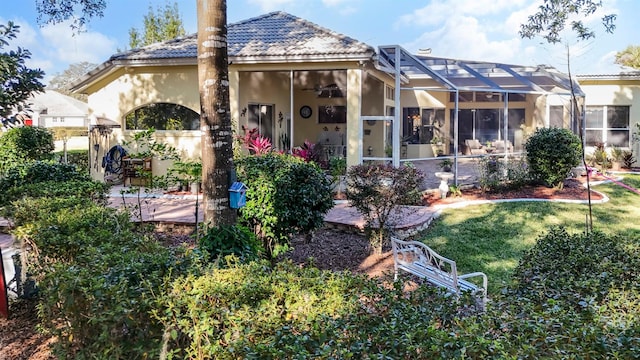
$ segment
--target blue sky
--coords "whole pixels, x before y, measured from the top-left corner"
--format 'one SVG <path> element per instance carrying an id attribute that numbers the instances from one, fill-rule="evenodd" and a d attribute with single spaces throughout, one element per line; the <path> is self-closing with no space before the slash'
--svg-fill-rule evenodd
<path id="1" fill-rule="evenodd" d="M 597 39 L 578 43 L 568 37 L 565 45 L 551 46 L 539 40 L 523 40 L 518 37 L 519 27 L 543 0 L 339 0 L 228 0 L 228 22 L 235 22 L 278 10 L 285 11 L 374 46 L 398 44 L 413 52 L 430 47 L 434 56 L 529 65 L 548 64 L 566 72 L 566 43 L 571 50 L 572 72 L 576 74 L 610 74 L 626 70 L 613 63 L 615 53 L 630 45 L 640 45 L 640 23 L 636 20 L 640 10 L 640 0 L 603 0 L 604 8 L 590 20 L 597 31 Z M 28 66 L 41 68 L 47 75 L 46 80 L 67 68 L 70 64 L 83 61 L 102 63 L 118 50 L 128 48 L 128 29 L 142 26 L 142 20 L 151 5 L 154 9 L 168 3 L 173 4 L 174 0 L 107 0 L 108 7 L 103 18 L 94 19 L 83 33 L 74 36 L 67 24 L 38 27 L 34 0 L 0 0 L 0 22 L 11 20 L 21 25 L 21 32 L 12 45 L 29 49 L 33 55 Z M 177 0 L 187 33 L 196 33 L 196 0 Z M 604 33 L 598 19 L 605 13 L 617 13 L 615 34 Z"/>

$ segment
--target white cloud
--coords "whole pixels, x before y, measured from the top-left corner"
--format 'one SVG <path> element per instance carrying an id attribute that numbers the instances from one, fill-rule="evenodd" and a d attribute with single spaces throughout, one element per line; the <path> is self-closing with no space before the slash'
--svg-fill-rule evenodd
<path id="1" fill-rule="evenodd" d="M 95 63 L 99 63 L 105 60 L 116 51 L 117 42 L 114 40 L 98 32 L 84 32 L 74 35 L 67 23 L 53 25 L 49 25 L 43 28 L 41 34 L 43 38 L 43 42 L 48 48 L 50 55 L 57 60 L 70 64 L 85 61 Z"/>
<path id="2" fill-rule="evenodd" d="M 520 41 L 517 37 L 501 40 L 489 40 L 486 34 L 480 26 L 478 19 L 468 16 L 463 16 L 455 18 L 451 18 L 439 28 L 433 31 L 424 33 L 415 41 L 406 45 L 409 50 L 414 52 L 421 48 L 433 48 L 433 56 L 449 57 L 469 60 L 490 61 L 510 63 L 516 59 L 519 54 Z"/>
<path id="3" fill-rule="evenodd" d="M 493 14 L 498 14 L 521 7 L 527 1 L 523 0 L 458 0 L 454 2 L 445 0 L 432 0 L 427 6 L 415 10 L 409 14 L 402 15 L 396 23 L 396 27 L 409 26 L 433 26 L 444 22 L 453 17 L 471 15 L 475 17 Z"/>

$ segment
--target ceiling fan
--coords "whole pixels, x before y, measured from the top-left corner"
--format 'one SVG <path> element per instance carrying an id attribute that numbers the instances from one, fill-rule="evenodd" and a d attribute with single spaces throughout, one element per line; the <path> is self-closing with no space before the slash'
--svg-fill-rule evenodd
<path id="1" fill-rule="evenodd" d="M 306 91 L 312 91 L 316 93 L 318 97 L 319 96 L 324 95 L 322 94 L 326 92 L 326 97 L 342 97 L 342 89 L 336 84 L 330 84 L 326 86 L 320 85 L 321 84 L 317 84 L 312 88 L 304 88 L 301 90 Z"/>

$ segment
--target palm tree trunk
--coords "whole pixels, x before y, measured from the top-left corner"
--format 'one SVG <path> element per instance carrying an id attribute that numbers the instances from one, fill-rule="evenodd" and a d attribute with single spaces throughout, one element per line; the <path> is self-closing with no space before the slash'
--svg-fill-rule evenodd
<path id="1" fill-rule="evenodd" d="M 198 66 L 201 112 L 202 148 L 204 217 L 205 221 L 213 226 L 235 223 L 237 216 L 236 210 L 230 208 L 228 191 L 234 170 L 232 144 L 232 134 L 230 112 L 228 69 L 226 0 L 197 0 L 198 35 Z"/>

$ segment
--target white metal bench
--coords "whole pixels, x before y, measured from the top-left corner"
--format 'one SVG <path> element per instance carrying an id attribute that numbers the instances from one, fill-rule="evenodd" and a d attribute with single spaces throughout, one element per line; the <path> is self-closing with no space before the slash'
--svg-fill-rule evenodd
<path id="1" fill-rule="evenodd" d="M 441 256 L 426 245 L 420 242 L 414 241 L 404 241 L 391 236 L 394 261 L 394 269 L 395 273 L 394 280 L 397 280 L 399 270 L 403 270 L 426 280 L 434 285 L 442 287 L 459 296 L 462 291 L 471 291 L 474 295 L 478 296 L 481 303 L 481 307 L 483 310 L 486 303 L 487 289 L 487 278 L 485 274 L 481 272 L 477 272 L 461 275 L 457 274 L 456 262 Z M 482 280 L 482 288 L 464 279 L 481 276 Z"/>

